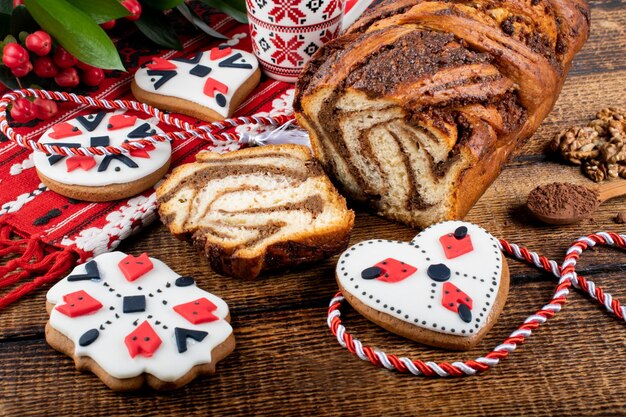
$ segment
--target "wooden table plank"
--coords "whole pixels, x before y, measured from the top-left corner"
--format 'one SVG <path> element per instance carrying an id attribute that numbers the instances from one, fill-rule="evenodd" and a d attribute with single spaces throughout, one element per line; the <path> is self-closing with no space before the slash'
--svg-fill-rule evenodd
<path id="1" fill-rule="evenodd" d="M 324 415 L 328 414 L 491 415 L 529 414 L 550 415 L 593 415 L 626 414 L 626 399 L 623 394 L 626 349 L 623 325 L 582 294 L 572 294 L 564 310 L 545 325 L 503 363 L 481 376 L 463 379 L 437 380 L 411 377 L 376 368 L 355 358 L 337 344 L 325 325 L 326 305 L 336 289 L 333 275 L 334 259 L 248 283 L 218 276 L 190 246 L 173 238 L 159 223 L 122 243 L 120 250 L 136 253 L 146 251 L 167 263 L 180 274 L 196 276 L 200 286 L 223 297 L 230 304 L 238 347 L 218 368 L 218 375 L 196 381 L 173 393 L 158 394 L 147 391 L 131 394 L 112 393 L 94 375 L 77 373 L 70 359 L 50 349 L 43 340 L 45 288 L 0 312 L 0 415 L 40 415 L 46 412 L 57 415 L 162 415 L 166 414 L 219 415 Z M 575 124 L 585 124 L 602 107 L 626 105 L 626 0 L 593 0 L 592 5 L 592 37 L 578 56 L 557 104 L 535 136 L 520 151 L 468 215 L 467 220 L 478 223 L 497 235 L 559 260 L 570 242 L 580 235 L 602 229 L 625 233 L 626 226 L 613 223 L 612 216 L 626 209 L 625 199 L 610 200 L 592 218 L 577 225 L 556 228 L 542 225 L 531 218 L 523 206 L 527 194 L 535 185 L 557 181 L 571 181 L 589 186 L 594 184 L 581 175 L 578 167 L 563 165 L 543 152 L 556 131 Z M 470 352 L 456 353 L 427 348 L 385 332 L 346 307 L 344 318 L 349 329 L 368 343 L 394 353 L 436 361 L 474 358 L 495 346 L 526 317 L 549 299 L 556 279 L 517 261 L 511 261 L 512 284 L 509 299 L 499 321 L 481 344 Z M 584 254 L 579 270 L 618 297 L 626 298 L 626 253 L 604 248 Z M 416 232 L 359 210 L 351 242 L 376 237 L 401 240 L 411 239 Z"/>

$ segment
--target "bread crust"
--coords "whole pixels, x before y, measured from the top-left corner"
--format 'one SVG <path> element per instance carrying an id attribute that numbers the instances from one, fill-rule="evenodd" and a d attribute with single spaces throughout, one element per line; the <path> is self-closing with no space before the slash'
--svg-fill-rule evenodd
<path id="1" fill-rule="evenodd" d="M 499 174 L 504 164 L 535 131 L 554 106 L 573 58 L 587 38 L 589 25 L 589 8 L 583 0 L 557 0 L 548 6 L 539 1 L 530 8 L 525 0 L 502 1 L 497 13 L 487 14 L 489 2 L 485 0 L 473 2 L 451 2 L 404 0 L 387 0 L 365 14 L 343 35 L 320 48 L 304 68 L 297 83 L 294 106 L 297 122 L 309 131 L 313 150 L 327 172 L 339 183 L 348 197 L 366 203 L 383 216 L 412 226 L 425 227 L 437 221 L 462 218 Z M 411 162 L 418 187 L 407 194 L 406 200 L 387 196 L 376 180 L 368 177 L 369 173 L 389 163 L 371 155 L 371 127 L 357 138 L 346 139 L 347 132 L 362 122 L 364 115 L 378 117 L 372 108 L 363 110 L 359 107 L 380 106 L 386 109 L 402 109 L 401 122 L 385 120 L 378 125 L 403 123 L 406 127 L 424 130 L 431 139 L 417 141 L 424 150 L 434 141 L 448 152 L 447 157 L 436 163 L 434 169 Z M 429 177 L 441 193 L 432 193 L 424 177 Z M 457 126 L 455 130 L 438 129 L 447 123 Z M 412 205 L 410 199 L 416 197 L 420 204 Z M 358 159 L 363 158 L 370 163 L 364 166 Z"/>

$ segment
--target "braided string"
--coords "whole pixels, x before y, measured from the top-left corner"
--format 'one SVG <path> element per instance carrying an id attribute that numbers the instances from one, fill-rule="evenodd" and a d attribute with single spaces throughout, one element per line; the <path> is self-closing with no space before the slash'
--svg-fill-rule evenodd
<path id="1" fill-rule="evenodd" d="M 284 115 L 272 117 L 258 116 L 241 117 L 224 120 L 204 125 L 196 126 L 168 113 L 163 112 L 158 109 L 147 104 L 129 100 L 112 100 L 98 99 L 71 93 L 32 89 L 28 88 L 7 93 L 0 99 L 0 131 L 12 141 L 23 148 L 39 151 L 49 155 L 74 156 L 72 155 L 86 156 L 120 154 L 137 149 L 141 149 L 160 142 L 193 138 L 205 140 L 214 145 L 221 142 L 239 142 L 240 138 L 235 134 L 223 131 L 241 125 L 254 123 L 263 126 L 279 126 L 294 118 Z M 146 137 L 140 140 L 131 141 L 118 146 L 79 147 L 71 148 L 50 144 L 43 144 L 33 140 L 27 140 L 9 125 L 6 112 L 7 108 L 15 99 L 26 97 L 34 97 L 80 104 L 110 110 L 116 109 L 133 110 L 141 112 L 151 116 L 163 123 L 182 130 Z"/>
<path id="2" fill-rule="evenodd" d="M 599 232 L 579 238 L 568 250 L 563 263 L 560 267 L 556 262 L 529 250 L 503 240 L 499 241 L 501 250 L 508 255 L 524 261 L 546 271 L 560 279 L 549 303 L 530 316 L 498 346 L 484 356 L 463 362 L 427 362 L 394 355 L 367 346 L 347 332 L 341 321 L 340 307 L 344 299 L 340 292 L 336 293 L 328 308 L 327 324 L 341 346 L 347 349 L 362 360 L 370 362 L 376 366 L 382 366 L 387 369 L 415 375 L 434 377 L 465 376 L 483 372 L 496 365 L 504 359 L 529 337 L 542 324 L 559 312 L 566 301 L 570 286 L 581 289 L 606 308 L 608 312 L 616 316 L 621 320 L 626 320 L 626 307 L 621 306 L 619 301 L 589 280 L 576 274 L 575 266 L 583 251 L 598 244 L 626 249 L 626 236 L 613 233 Z"/>

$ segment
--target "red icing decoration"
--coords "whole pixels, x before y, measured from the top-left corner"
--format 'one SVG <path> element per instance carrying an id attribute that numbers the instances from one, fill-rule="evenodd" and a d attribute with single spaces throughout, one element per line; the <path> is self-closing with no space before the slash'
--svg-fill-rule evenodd
<path id="1" fill-rule="evenodd" d="M 145 66 L 149 69 L 154 70 L 172 70 L 177 68 L 177 66 L 173 63 L 172 62 L 162 58 L 158 57 L 155 57 L 151 59 L 151 63 L 149 63 Z"/>
<path id="2" fill-rule="evenodd" d="M 70 172 L 80 167 L 82 169 L 86 172 L 96 166 L 96 162 L 93 156 L 71 156 L 66 161 L 67 171 Z"/>
<path id="3" fill-rule="evenodd" d="M 453 312 L 457 313 L 460 304 L 464 304 L 471 310 L 473 307 L 473 300 L 466 294 L 453 284 L 449 282 L 445 282 L 443 285 L 443 290 L 442 305 L 447 309 Z"/>
<path id="4" fill-rule="evenodd" d="M 223 49 L 220 49 L 216 47 L 217 48 L 212 48 L 210 51 L 210 59 L 213 60 L 217 60 L 225 57 L 231 54 L 232 52 L 232 48 L 228 47 Z"/>
<path id="5" fill-rule="evenodd" d="M 153 265 L 147 254 L 148 253 L 142 253 L 140 256 L 136 257 L 128 255 L 118 263 L 118 266 L 126 278 L 130 282 L 134 281 L 148 272 L 153 269 Z"/>
<path id="6" fill-rule="evenodd" d="M 132 332 L 125 337 L 124 341 L 131 357 L 134 358 L 139 354 L 146 357 L 151 357 L 161 344 L 162 341 L 147 320 L 141 324 Z"/>
<path id="7" fill-rule="evenodd" d="M 155 149 L 155 146 L 152 144 L 148 144 L 146 145 L 145 145 L 144 149 L 134 149 L 129 152 L 131 156 L 135 157 L 146 158 L 150 158 L 149 152 Z"/>
<path id="8" fill-rule="evenodd" d="M 48 136 L 53 139 L 60 139 L 68 137 L 75 136 L 82 134 L 80 129 L 66 122 L 65 122 L 54 125 L 52 128 L 53 131 Z"/>
<path id="9" fill-rule="evenodd" d="M 223 94 L 228 94 L 228 86 L 220 82 L 213 78 L 209 77 L 206 81 L 204 87 L 204 91 L 203 89 L 204 94 L 210 97 L 215 97 L 215 90 Z"/>
<path id="10" fill-rule="evenodd" d="M 473 251 L 473 247 L 470 235 L 468 234 L 460 240 L 456 238 L 452 232 L 440 237 L 440 242 L 443 248 L 445 255 L 448 259 L 452 259 L 468 253 Z"/>
<path id="11" fill-rule="evenodd" d="M 132 126 L 134 126 L 136 122 L 137 116 L 129 116 L 124 114 L 120 114 L 110 117 L 108 124 L 111 126 L 108 126 L 108 130 L 114 130 Z"/>
<path id="12" fill-rule="evenodd" d="M 197 300 L 175 306 L 173 308 L 176 312 L 193 324 L 199 324 L 214 321 L 219 319 L 218 317 L 211 313 L 217 309 L 217 308 L 212 302 L 205 298 L 199 298 Z"/>
<path id="13" fill-rule="evenodd" d="M 417 271 L 417 268 L 392 258 L 388 258 L 376 264 L 375 267 L 379 268 L 384 272 L 377 278 L 377 280 L 390 283 L 394 283 L 399 282 L 403 280 Z"/>
<path id="14" fill-rule="evenodd" d="M 81 290 L 62 296 L 66 304 L 56 306 L 56 310 L 72 318 L 95 312 L 103 306 L 99 301 L 92 297 L 83 290 Z"/>

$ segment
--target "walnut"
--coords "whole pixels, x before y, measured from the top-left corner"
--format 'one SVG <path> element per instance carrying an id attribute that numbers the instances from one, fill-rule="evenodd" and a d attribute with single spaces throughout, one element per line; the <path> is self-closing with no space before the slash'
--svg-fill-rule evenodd
<path id="1" fill-rule="evenodd" d="M 556 135 L 551 144 L 552 150 L 561 154 L 564 159 L 574 164 L 581 165 L 584 173 L 596 182 L 611 178 L 626 177 L 626 111 L 618 108 L 605 108 L 598 112 L 595 119 L 585 127 L 574 127 L 560 132 Z"/>
<path id="2" fill-rule="evenodd" d="M 600 163 L 596 160 L 589 160 L 584 163 L 582 167 L 584 173 L 595 182 L 600 182 L 604 180 L 608 177 L 608 170 L 605 164 Z"/>

